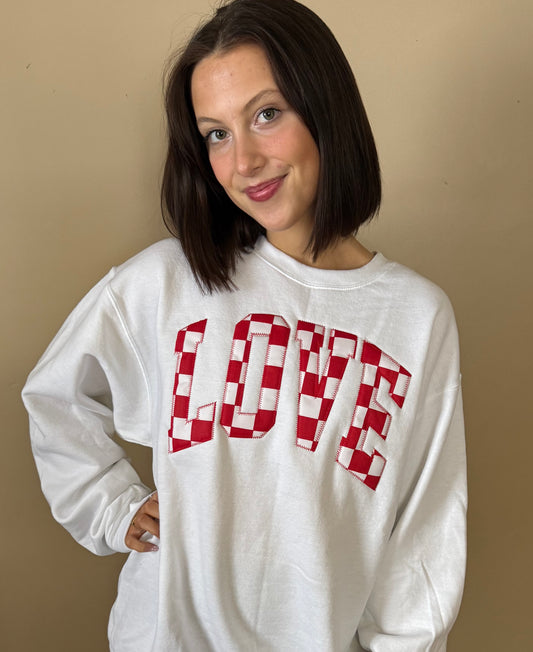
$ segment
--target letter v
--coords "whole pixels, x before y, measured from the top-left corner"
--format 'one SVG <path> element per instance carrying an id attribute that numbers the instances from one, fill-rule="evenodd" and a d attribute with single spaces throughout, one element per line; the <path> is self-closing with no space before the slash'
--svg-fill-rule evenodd
<path id="1" fill-rule="evenodd" d="M 204 337 L 207 319 L 203 319 L 180 330 L 177 335 L 175 349 L 177 359 L 171 420 L 171 425 L 168 433 L 169 453 L 174 453 L 204 442 L 212 440 L 214 432 L 214 418 L 216 402 L 199 407 L 195 418 L 189 419 L 189 407 L 197 350 Z"/>
<path id="2" fill-rule="evenodd" d="M 300 344 L 299 383 L 299 396 L 296 445 L 312 451 L 316 450 L 321 435 L 330 412 L 349 358 L 355 358 L 357 339 L 356 335 L 333 329 L 331 330 L 328 345 L 329 353 L 321 376 L 319 372 L 319 354 L 324 341 L 325 327 L 304 321 L 298 321 L 296 337 Z"/>

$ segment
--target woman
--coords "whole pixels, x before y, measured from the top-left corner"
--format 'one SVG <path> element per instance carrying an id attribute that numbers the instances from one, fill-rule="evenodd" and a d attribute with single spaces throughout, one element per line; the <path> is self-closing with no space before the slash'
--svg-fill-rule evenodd
<path id="1" fill-rule="evenodd" d="M 379 169 L 373 138 L 350 67 L 330 31 L 315 14 L 294 0 L 235 0 L 220 9 L 192 38 L 169 74 L 166 99 L 169 143 L 162 193 L 167 223 L 177 237 L 158 243 L 109 273 L 79 304 L 29 378 L 23 396 L 31 418 L 32 444 L 44 490 L 55 516 L 79 542 L 98 554 L 132 550 L 123 570 L 109 628 L 110 647 L 114 652 L 194 650 L 443 650 L 458 610 L 464 577 L 466 489 L 457 339 L 451 305 L 439 289 L 409 270 L 365 249 L 352 234 L 379 209 Z M 112 433 L 153 448 L 156 494 L 144 486 L 112 437 Z"/>

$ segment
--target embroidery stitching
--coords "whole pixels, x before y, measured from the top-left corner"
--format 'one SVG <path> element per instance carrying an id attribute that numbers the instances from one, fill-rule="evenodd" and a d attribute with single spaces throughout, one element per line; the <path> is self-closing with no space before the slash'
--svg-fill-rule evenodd
<path id="1" fill-rule="evenodd" d="M 282 375 L 290 332 L 288 324 L 282 317 L 268 314 L 250 314 L 238 323 L 235 328 L 227 375 L 220 422 L 230 437 L 249 438 L 262 438 L 274 424 L 276 419 Z M 262 378 L 257 413 L 242 412 L 242 406 L 246 376 L 252 343 L 254 335 L 268 337 L 267 351 Z"/>
<path id="2" fill-rule="evenodd" d="M 214 419 L 216 402 L 199 407 L 196 412 L 196 417 L 189 419 L 190 397 L 198 346 L 202 343 L 206 328 L 207 318 L 188 326 L 178 332 L 176 340 L 175 351 L 177 358 L 175 381 L 174 385 L 171 424 L 168 434 L 169 453 L 174 453 L 198 444 L 211 440 L 214 434 Z M 177 437 L 175 433 L 180 433 Z"/>
<path id="3" fill-rule="evenodd" d="M 400 409 L 403 405 L 411 377 L 409 372 L 376 346 L 365 341 L 361 355 L 361 361 L 363 365 L 363 373 L 351 424 L 347 434 L 341 440 L 336 461 L 365 484 L 375 490 L 382 475 L 386 460 L 375 448 L 370 454 L 364 450 L 368 431 L 371 427 L 382 439 L 386 439 L 392 416 L 377 400 L 378 389 L 383 378 L 389 383 L 389 394 Z"/>
<path id="4" fill-rule="evenodd" d="M 363 366 L 350 426 L 345 436 L 341 438 L 337 452 L 336 462 L 374 491 L 381 478 L 386 462 L 385 457 L 366 440 L 370 428 L 386 441 L 392 416 L 377 400 L 382 381 L 387 381 L 388 394 L 398 407 L 402 409 L 412 374 L 373 344 L 361 339 L 361 347 L 357 335 L 331 328 L 328 344 L 329 351 L 320 374 L 320 351 L 324 342 L 326 327 L 298 320 L 295 338 L 299 345 L 299 388 L 296 439 L 297 447 L 314 452 L 329 416 L 349 359 L 357 357 Z M 234 330 L 219 423 L 231 438 L 262 438 L 276 422 L 280 391 L 290 333 L 290 328 L 284 318 L 278 315 L 252 313 L 237 323 Z M 213 439 L 216 401 L 199 407 L 194 418 L 189 418 L 191 391 L 198 347 L 203 341 L 207 323 L 206 318 L 182 329 L 177 334 L 175 348 L 177 358 L 169 436 L 169 453 L 174 453 Z M 242 408 L 253 337 L 268 337 L 256 412 L 244 412 Z"/>
<path id="5" fill-rule="evenodd" d="M 298 321 L 296 337 L 300 344 L 299 393 L 296 444 L 304 449 L 315 451 L 331 410 L 349 359 L 355 357 L 357 339 L 355 335 L 335 329 L 331 329 L 328 344 L 329 354 L 321 374 L 319 368 L 319 354 L 324 342 L 325 327 L 310 322 Z"/>

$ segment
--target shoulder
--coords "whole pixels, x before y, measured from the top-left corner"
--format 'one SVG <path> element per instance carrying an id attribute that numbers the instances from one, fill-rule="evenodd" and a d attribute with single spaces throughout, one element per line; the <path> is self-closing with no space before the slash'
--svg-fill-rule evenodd
<path id="1" fill-rule="evenodd" d="M 168 238 L 163 240 L 156 242 L 119 265 L 113 268 L 112 272 L 114 277 L 126 276 L 146 269 L 155 273 L 162 273 L 169 269 L 175 269 L 186 265 L 186 261 L 181 247 L 178 240 L 174 238 Z"/>
<path id="2" fill-rule="evenodd" d="M 460 378 L 459 339 L 454 311 L 450 299 L 441 287 L 417 272 L 399 263 L 388 262 L 386 272 L 380 280 L 384 290 L 387 294 L 389 307 L 387 314 L 391 327 L 404 344 L 409 352 L 410 357 L 419 361 L 412 364 L 413 368 L 424 368 L 427 375 L 423 381 L 430 387 L 444 387 L 457 384 Z"/>
<path id="3" fill-rule="evenodd" d="M 183 278 L 190 274 L 189 267 L 178 240 L 174 238 L 169 238 L 157 242 L 148 247 L 122 263 L 112 268 L 108 275 L 109 282 L 108 286 L 112 291 L 122 295 L 126 293 L 142 294 L 147 291 L 152 292 L 158 287 L 167 283 L 172 279 Z"/>
<path id="4" fill-rule="evenodd" d="M 196 283 L 178 240 L 173 237 L 155 243 L 114 268 L 108 273 L 105 293 L 114 306 L 123 317 L 138 319 L 139 315 L 155 314 L 161 305 L 176 301 L 184 297 L 192 297 L 196 291 Z"/>
<path id="5" fill-rule="evenodd" d="M 385 288 L 390 301 L 399 308 L 403 307 L 412 312 L 413 318 L 423 313 L 426 317 L 434 316 L 453 321 L 454 315 L 451 302 L 444 290 L 435 283 L 424 276 L 403 264 L 387 260 L 383 275 L 379 278 L 379 284 L 385 292 Z"/>

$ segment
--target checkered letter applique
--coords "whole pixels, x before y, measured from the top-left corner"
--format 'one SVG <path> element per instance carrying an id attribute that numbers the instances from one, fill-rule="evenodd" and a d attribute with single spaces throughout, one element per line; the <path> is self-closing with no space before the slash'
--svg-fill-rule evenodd
<path id="1" fill-rule="evenodd" d="M 177 363 L 174 386 L 171 424 L 168 433 L 169 453 L 174 453 L 198 444 L 211 440 L 214 433 L 214 419 L 216 402 L 199 407 L 194 418 L 189 418 L 190 399 L 195 365 L 198 347 L 203 340 L 208 319 L 203 319 L 180 330 L 177 335 L 175 349 L 177 356 Z"/>
<path id="2" fill-rule="evenodd" d="M 361 360 L 363 367 L 363 373 L 351 424 L 347 434 L 341 440 L 336 461 L 365 484 L 375 490 L 381 477 L 386 461 L 384 457 L 375 449 L 367 452 L 365 444 L 369 428 L 376 432 L 382 439 L 386 439 L 392 415 L 377 401 L 378 390 L 383 380 L 387 381 L 389 395 L 399 408 L 403 406 L 410 380 L 411 374 L 376 346 L 365 341 L 362 348 Z"/>
<path id="3" fill-rule="evenodd" d="M 319 354 L 324 342 L 325 327 L 308 322 L 298 321 L 296 337 L 300 345 L 299 380 L 299 396 L 296 441 L 297 446 L 310 450 L 315 451 L 331 409 L 349 359 L 355 357 L 357 339 L 355 335 L 338 330 L 331 329 L 328 344 L 329 354 L 321 374 L 319 370 Z"/>
<path id="4" fill-rule="evenodd" d="M 248 438 L 260 438 L 275 424 L 277 412 L 280 388 L 290 331 L 288 324 L 282 317 L 268 314 L 250 314 L 238 323 L 235 328 L 227 374 L 225 390 L 220 420 L 229 437 Z M 257 412 L 247 413 L 242 411 L 243 398 L 250 353 L 254 337 L 268 337 L 266 358 L 264 363 Z"/>

